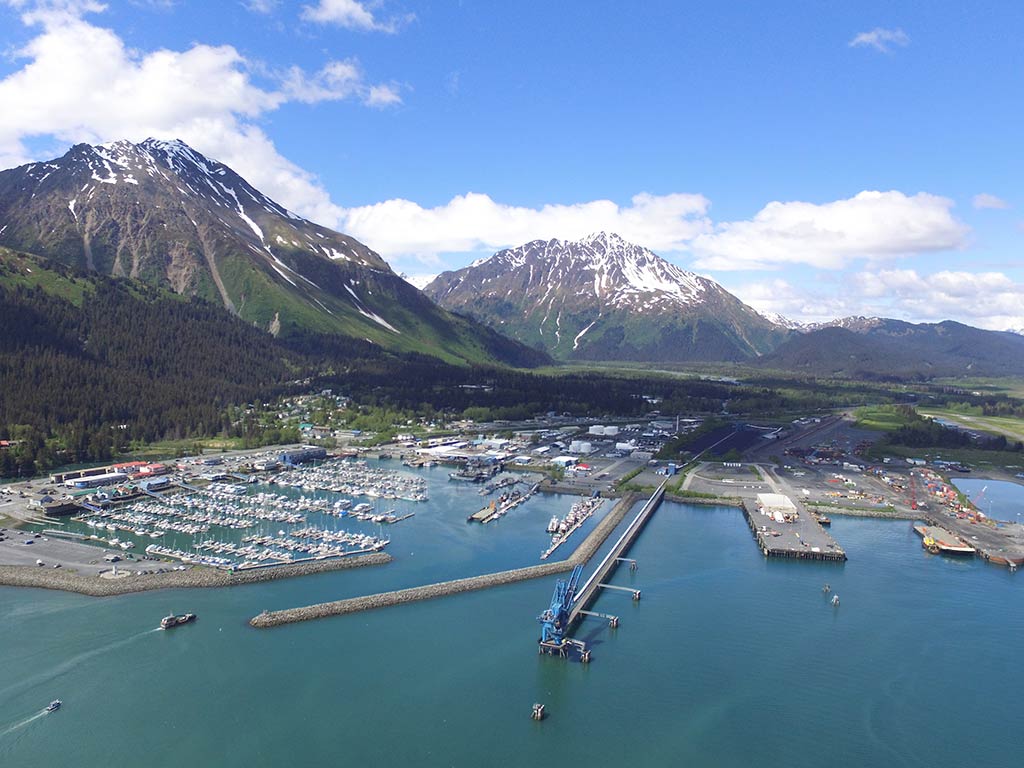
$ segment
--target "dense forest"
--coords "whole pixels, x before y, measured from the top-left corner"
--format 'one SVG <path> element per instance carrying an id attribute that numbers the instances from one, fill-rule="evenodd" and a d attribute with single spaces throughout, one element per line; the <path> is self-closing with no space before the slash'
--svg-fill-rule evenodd
<path id="1" fill-rule="evenodd" d="M 0 436 L 0 476 L 30 475 L 62 464 L 110 460 L 131 445 L 223 435 L 241 438 L 250 446 L 273 438 L 295 440 L 295 430 L 264 428 L 250 413 L 270 411 L 279 396 L 332 388 L 350 398 L 360 413 L 431 415 L 438 412 L 479 421 L 516 420 L 550 412 L 580 415 L 632 417 L 658 411 L 668 414 L 764 414 L 889 398 L 887 392 L 810 382 L 768 381 L 756 385 L 643 373 L 570 373 L 545 375 L 507 368 L 454 366 L 425 355 L 388 353 L 373 343 L 343 336 L 308 333 L 280 340 L 238 319 L 222 308 L 195 298 L 185 298 L 129 280 L 79 275 L 48 265 L 45 279 L 26 261 L 16 271 L 0 263 Z M 253 405 L 247 418 L 238 419 L 238 406 Z"/>
<path id="2" fill-rule="evenodd" d="M 912 448 L 971 448 L 996 451 L 1024 451 L 1024 443 L 1010 441 L 1003 435 L 973 435 L 964 430 L 947 427 L 938 421 L 919 415 L 912 406 L 906 405 L 890 406 L 889 412 L 902 423 L 887 433 L 886 444 Z"/>
<path id="3" fill-rule="evenodd" d="M 36 287 L 0 285 L 0 437 L 15 443 L 0 453 L 0 474 L 29 473 L 58 463 L 109 459 L 130 442 L 214 434 L 221 431 L 224 406 L 280 394 L 306 365 L 301 357 L 275 344 L 271 338 L 202 300 L 176 298 L 126 281 L 96 279 L 81 306 Z"/>

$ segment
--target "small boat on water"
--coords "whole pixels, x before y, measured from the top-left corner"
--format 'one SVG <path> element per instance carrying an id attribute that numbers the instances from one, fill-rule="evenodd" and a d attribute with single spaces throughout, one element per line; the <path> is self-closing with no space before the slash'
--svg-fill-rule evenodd
<path id="1" fill-rule="evenodd" d="M 62 701 L 58 699 L 54 699 L 46 708 L 46 712 L 52 712 L 58 710 L 62 705 Z"/>
<path id="2" fill-rule="evenodd" d="M 161 619 L 160 628 L 165 630 L 171 628 L 193 621 L 196 617 L 196 614 L 188 613 L 181 615 L 174 615 L 173 613 Z"/>
<path id="3" fill-rule="evenodd" d="M 833 595 L 831 602 L 832 606 L 837 607 L 840 605 L 840 600 L 838 595 Z"/>
<path id="4" fill-rule="evenodd" d="M 546 529 L 547 533 L 554 533 L 558 532 L 560 521 L 557 515 L 552 517 L 548 524 Z"/>

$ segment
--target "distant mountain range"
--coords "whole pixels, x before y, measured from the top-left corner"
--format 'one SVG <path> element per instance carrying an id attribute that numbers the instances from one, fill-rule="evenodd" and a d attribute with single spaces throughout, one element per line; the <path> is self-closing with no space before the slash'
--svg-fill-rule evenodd
<path id="1" fill-rule="evenodd" d="M 421 292 L 393 271 L 383 259 L 357 240 L 296 216 L 254 188 L 231 169 L 178 141 L 76 145 L 60 158 L 0 172 L 0 278 L 0 285 L 55 266 L 70 267 L 76 274 L 125 278 L 179 294 L 204 299 L 303 351 L 332 336 L 368 342 L 394 352 L 428 354 L 453 363 L 504 363 L 529 367 L 558 359 L 566 361 L 739 362 L 809 374 L 904 378 L 1024 375 L 1024 335 L 980 330 L 952 322 L 916 325 L 882 318 L 851 317 L 811 326 L 760 314 L 708 278 L 678 268 L 647 249 L 603 231 L 578 241 L 536 240 L 438 276 Z M 69 284 L 37 274 L 36 286 Z M 148 301 L 160 294 L 138 293 Z"/>
<path id="2" fill-rule="evenodd" d="M 906 379 L 958 376 L 1024 375 L 1024 336 L 987 331 L 956 323 L 914 324 L 881 318 L 854 316 L 821 323 L 801 324 L 779 315 L 760 314 L 708 278 L 681 269 L 614 234 L 599 233 L 578 241 L 535 241 L 494 254 L 463 269 L 438 275 L 424 290 L 442 306 L 471 316 L 561 360 L 641 361 L 645 362 L 732 361 L 811 375 Z"/>
<path id="3" fill-rule="evenodd" d="M 760 366 L 819 376 L 844 376 L 856 378 L 923 379 L 942 377 L 975 376 L 991 377 L 1024 375 L 1024 336 L 1013 333 L 982 330 L 951 321 L 915 324 L 889 319 L 856 317 L 835 321 L 801 332 L 794 332 L 774 350 L 757 361 Z"/>
<path id="4" fill-rule="evenodd" d="M 562 360 L 612 360 L 657 362 L 749 360 L 774 348 L 786 335 L 785 330 L 753 310 L 712 280 L 678 268 L 647 249 L 627 242 L 615 234 L 601 232 L 578 241 L 538 240 L 496 254 L 457 271 L 441 273 L 423 291 L 443 307 L 475 318 L 526 344 L 539 348 Z"/>
<path id="5" fill-rule="evenodd" d="M 60 262 L 86 273 L 130 278 L 214 302 L 247 321 L 281 338 L 308 333 L 342 334 L 398 351 L 430 354 L 452 362 L 503 362 L 529 365 L 547 358 L 467 319 L 447 313 L 398 276 L 376 253 L 352 238 L 296 216 L 260 192 L 228 167 L 204 156 L 182 142 L 149 139 L 138 144 L 123 141 L 97 146 L 78 144 L 60 158 L 0 172 L 0 246 Z"/>

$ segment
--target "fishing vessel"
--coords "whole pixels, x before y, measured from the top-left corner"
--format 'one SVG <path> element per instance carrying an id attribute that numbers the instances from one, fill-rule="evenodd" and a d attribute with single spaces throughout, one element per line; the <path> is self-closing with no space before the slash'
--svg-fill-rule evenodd
<path id="1" fill-rule="evenodd" d="M 559 528 L 560 521 L 557 515 L 551 517 L 551 519 L 548 524 L 546 530 L 547 533 L 552 534 L 557 532 Z"/>
<path id="2" fill-rule="evenodd" d="M 196 618 L 195 614 L 189 613 L 177 616 L 172 613 L 160 620 L 160 629 L 169 629 L 192 621 Z"/>

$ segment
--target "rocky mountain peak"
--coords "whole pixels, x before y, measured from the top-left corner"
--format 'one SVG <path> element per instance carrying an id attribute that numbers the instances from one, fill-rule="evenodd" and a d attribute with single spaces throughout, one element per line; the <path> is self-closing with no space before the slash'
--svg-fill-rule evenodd
<path id="1" fill-rule="evenodd" d="M 691 321 L 705 320 L 706 335 L 718 335 L 717 320 L 727 316 L 728 338 L 717 351 L 710 340 L 700 354 L 710 359 L 732 359 L 758 353 L 762 342 L 746 338 L 746 331 L 734 333 L 733 323 L 757 328 L 754 336 L 777 332 L 777 328 L 709 279 L 680 268 L 642 246 L 627 241 L 617 234 L 601 231 L 577 240 L 536 240 L 477 261 L 464 269 L 440 275 L 423 290 L 443 306 L 474 316 L 530 344 L 541 346 L 557 355 L 568 357 L 587 355 L 609 359 L 640 359 L 651 353 L 652 359 L 693 358 L 693 344 L 704 347 L 704 341 L 682 340 L 681 349 L 641 352 L 639 348 L 654 346 L 653 338 L 666 339 Z M 625 324 L 637 328 L 631 340 L 620 326 Z M 597 351 L 599 335 L 612 349 Z"/>
<path id="2" fill-rule="evenodd" d="M 395 349 L 431 353 L 452 360 L 488 360 L 509 354 L 511 359 L 534 359 L 535 351 L 522 349 L 487 330 L 444 312 L 397 275 L 380 256 L 355 239 L 295 215 L 265 195 L 225 164 L 212 159 L 180 140 L 148 139 L 141 142 L 117 141 L 99 145 L 77 144 L 60 158 L 0 172 L 0 246 L 60 262 L 86 272 L 138 280 L 217 303 L 246 320 L 280 335 L 338 332 Z"/>

